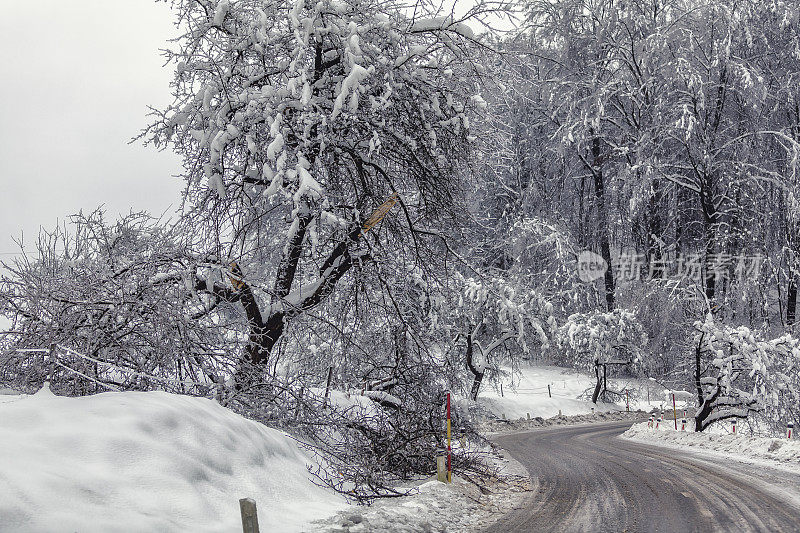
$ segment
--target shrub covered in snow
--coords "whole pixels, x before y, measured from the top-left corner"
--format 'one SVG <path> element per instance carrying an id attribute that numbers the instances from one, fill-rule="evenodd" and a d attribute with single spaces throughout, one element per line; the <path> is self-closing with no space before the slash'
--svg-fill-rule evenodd
<path id="1" fill-rule="evenodd" d="M 569 316 L 568 320 L 559 328 L 559 345 L 561 349 L 561 363 L 571 367 L 595 372 L 597 381 L 591 400 L 596 403 L 601 396 L 605 399 L 608 392 L 605 386 L 608 366 L 622 366 L 632 371 L 635 364 L 639 362 L 647 341 L 642 327 L 632 312 L 624 309 L 616 309 L 610 312 L 577 313 Z"/>
<path id="2" fill-rule="evenodd" d="M 236 363 L 230 352 L 238 345 L 237 329 L 224 326 L 218 315 L 216 321 L 202 311 L 211 304 L 194 291 L 201 261 L 186 250 L 184 243 L 186 236 L 181 227 L 165 225 L 145 214 L 133 213 L 112 222 L 106 220 L 102 209 L 90 213 L 74 215 L 70 224 L 39 235 L 37 258 L 23 257 L 5 266 L 6 273 L 0 280 L 0 315 L 9 319 L 9 331 L 0 338 L 0 380 L 21 390 L 37 390 L 47 378 L 60 394 L 78 395 L 104 391 L 108 389 L 141 390 L 157 389 L 203 395 L 210 393 Z M 59 344 L 57 364 L 46 360 L 43 354 L 24 350 L 49 348 L 54 344 Z"/>

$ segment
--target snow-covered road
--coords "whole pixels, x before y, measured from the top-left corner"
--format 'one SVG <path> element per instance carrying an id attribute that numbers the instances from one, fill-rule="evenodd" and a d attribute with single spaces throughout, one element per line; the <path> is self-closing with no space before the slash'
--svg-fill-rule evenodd
<path id="1" fill-rule="evenodd" d="M 708 457 L 624 440 L 617 437 L 630 426 L 630 422 L 609 423 L 567 427 L 500 436 L 494 439 L 528 469 L 533 479 L 533 490 L 525 506 L 511 513 L 491 528 L 489 532 L 542 531 L 612 531 L 619 532 L 758 531 L 771 532 L 800 530 L 800 512 L 797 483 L 791 474 L 766 467 L 755 467 L 716 457 Z"/>

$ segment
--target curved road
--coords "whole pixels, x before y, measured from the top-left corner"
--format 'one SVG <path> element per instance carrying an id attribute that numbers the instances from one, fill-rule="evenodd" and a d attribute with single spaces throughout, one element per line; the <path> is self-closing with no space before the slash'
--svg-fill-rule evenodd
<path id="1" fill-rule="evenodd" d="M 768 468 L 726 461 L 633 442 L 617 437 L 631 425 L 630 421 L 602 424 L 565 427 L 499 436 L 493 440 L 527 468 L 531 475 L 533 487 L 524 507 L 513 511 L 487 531 L 495 533 L 555 531 L 559 532 L 596 531 L 621 532 L 760 531 L 767 532 L 800 531 L 800 495 L 797 488 L 797 476 Z"/>

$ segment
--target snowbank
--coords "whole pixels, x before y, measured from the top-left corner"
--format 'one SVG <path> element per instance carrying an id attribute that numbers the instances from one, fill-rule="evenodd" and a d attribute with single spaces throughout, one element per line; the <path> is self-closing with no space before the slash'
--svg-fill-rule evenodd
<path id="1" fill-rule="evenodd" d="M 685 450 L 699 450 L 749 462 L 754 461 L 769 461 L 773 466 L 800 470 L 800 441 L 792 439 L 759 437 L 743 434 L 696 433 L 687 426 L 687 431 L 675 430 L 672 420 L 661 422 L 659 429 L 649 428 L 646 422 L 635 424 L 623 434 L 624 438 L 647 443 Z"/>
<path id="2" fill-rule="evenodd" d="M 411 495 L 399 498 L 379 500 L 369 507 L 351 507 L 335 516 L 315 523 L 310 531 L 322 533 L 346 533 L 383 532 L 400 533 L 441 532 L 445 531 L 467 533 L 483 531 L 513 509 L 520 506 L 531 489 L 527 471 L 510 457 L 501 460 L 507 464 L 501 466 L 500 479 L 482 481 L 489 486 L 484 494 L 476 486 L 457 475 L 453 475 L 452 484 L 446 484 L 433 480 L 425 480 L 403 490 L 414 489 Z"/>
<path id="3" fill-rule="evenodd" d="M 241 531 L 238 499 L 249 496 L 257 501 L 261 531 L 299 531 L 309 521 L 329 516 L 345 506 L 342 498 L 311 483 L 306 467 L 309 461 L 294 441 L 279 432 L 241 417 L 210 400 L 155 392 L 113 392 L 78 398 L 57 397 L 45 389 L 32 396 L 6 396 L 0 407 L 0 530 L 19 532 L 67 531 L 96 532 L 131 531 Z"/>
<path id="4" fill-rule="evenodd" d="M 565 426 L 587 424 L 593 424 L 614 421 L 633 420 L 640 420 L 646 417 L 647 413 L 635 410 L 628 412 L 624 411 L 609 411 L 592 414 L 584 414 L 565 416 L 557 416 L 546 419 L 540 417 L 511 419 L 489 419 L 478 421 L 475 428 L 484 433 L 499 434 L 528 431 L 556 426 Z"/>

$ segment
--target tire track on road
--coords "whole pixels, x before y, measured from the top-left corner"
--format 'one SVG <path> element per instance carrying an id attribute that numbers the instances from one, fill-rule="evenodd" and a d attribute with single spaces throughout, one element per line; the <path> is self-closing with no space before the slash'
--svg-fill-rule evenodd
<path id="1" fill-rule="evenodd" d="M 737 473 L 731 465 L 720 466 L 705 460 L 699 461 L 678 451 L 616 438 L 630 426 L 630 422 L 609 423 L 555 428 L 501 436 L 494 439 L 529 470 L 536 488 L 524 507 L 509 514 L 487 531 L 493 533 L 554 531 L 565 532 L 625 531 L 629 532 L 750 531 L 778 532 L 800 531 L 800 512 L 790 497 L 777 498 L 774 491 L 762 490 L 768 478 L 756 481 L 747 479 L 747 473 Z"/>

